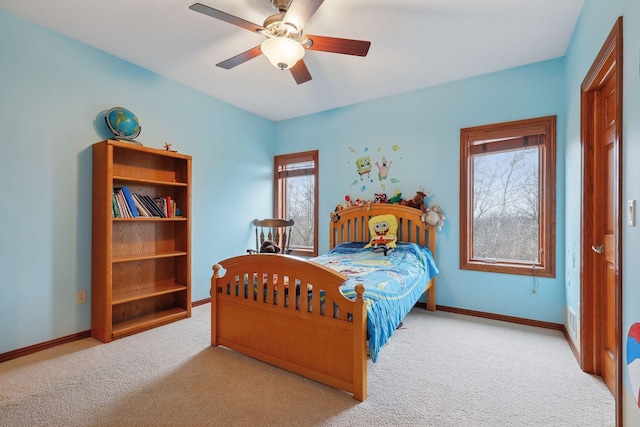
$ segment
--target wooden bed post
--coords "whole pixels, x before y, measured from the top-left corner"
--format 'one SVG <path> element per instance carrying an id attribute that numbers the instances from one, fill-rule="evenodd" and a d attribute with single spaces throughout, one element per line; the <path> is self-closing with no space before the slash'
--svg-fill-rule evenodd
<path id="1" fill-rule="evenodd" d="M 219 278 L 219 273 L 221 266 L 217 264 L 212 266 L 213 274 L 211 280 L 211 286 L 210 290 L 211 298 L 211 346 L 217 346 L 219 345 L 217 337 L 217 301 L 218 293 L 217 282 Z"/>
<path id="2" fill-rule="evenodd" d="M 427 286 L 427 294 L 426 309 L 429 311 L 436 311 L 436 282 L 437 278 L 433 277 Z M 436 259 L 436 232 L 434 226 L 429 230 L 428 241 L 428 246 L 432 253 L 434 260 Z"/>
<path id="3" fill-rule="evenodd" d="M 426 306 L 427 311 L 436 311 L 436 277 L 433 277 L 426 287 L 428 287 L 426 293 L 427 293 L 427 297 Z"/>
<path id="4" fill-rule="evenodd" d="M 356 308 L 353 313 L 354 333 L 359 333 L 360 337 L 354 337 L 353 362 L 353 383 L 354 387 L 353 392 L 353 398 L 359 401 L 364 401 L 367 397 L 367 363 L 366 340 L 367 323 L 366 316 L 366 304 L 363 296 L 365 289 L 362 284 L 356 284 L 355 289 L 357 295 L 355 300 L 356 304 Z"/>

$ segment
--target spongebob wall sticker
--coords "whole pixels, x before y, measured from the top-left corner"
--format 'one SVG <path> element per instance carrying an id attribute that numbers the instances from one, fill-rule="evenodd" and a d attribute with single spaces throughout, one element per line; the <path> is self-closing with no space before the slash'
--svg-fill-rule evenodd
<path id="1" fill-rule="evenodd" d="M 377 147 L 375 155 L 371 153 L 368 146 L 359 150 L 353 147 L 348 147 L 351 157 L 347 162 L 357 175 L 350 185 L 352 188 L 360 183 L 360 193 L 371 193 L 372 196 L 387 193 L 387 183 L 395 184 L 401 181 L 396 177 L 392 176 L 392 169 L 391 167 L 393 163 L 402 161 L 402 157 L 400 151 L 400 147 L 397 143 L 387 147 L 381 146 Z M 373 164 L 377 169 L 377 180 L 375 174 L 372 178 Z M 402 168 L 395 166 L 394 170 Z"/>
<path id="2" fill-rule="evenodd" d="M 369 156 L 365 156 L 356 160 L 356 165 L 358 173 L 360 176 L 360 180 L 363 180 L 363 176 L 366 174 L 368 179 L 370 177 L 371 167 L 371 160 Z"/>

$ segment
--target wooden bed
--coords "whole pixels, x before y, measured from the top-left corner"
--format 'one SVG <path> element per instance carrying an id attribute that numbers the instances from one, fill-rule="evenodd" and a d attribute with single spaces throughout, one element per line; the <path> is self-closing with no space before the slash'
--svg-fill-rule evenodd
<path id="1" fill-rule="evenodd" d="M 364 286 L 356 286 L 357 298 L 351 300 L 343 296 L 338 287 L 349 278 L 331 269 L 312 261 L 287 255 L 273 254 L 250 254 L 227 259 L 213 266 L 212 288 L 211 346 L 224 346 L 251 357 L 353 394 L 354 399 L 362 401 L 367 397 L 367 312 L 363 297 Z M 375 215 L 392 214 L 398 218 L 398 241 L 415 243 L 428 247 L 436 256 L 436 234 L 434 228 L 421 222 L 421 210 L 390 204 L 372 204 L 365 206 L 347 208 L 339 212 L 339 220 L 330 222 L 330 249 L 343 242 L 369 242 L 368 219 Z M 307 284 L 311 299 L 299 297 L 299 304 L 287 303 L 281 288 L 278 296 L 278 282 L 283 283 L 286 278 L 289 283 Z M 428 311 L 435 311 L 436 285 L 434 277 L 426 286 Z M 259 296 L 248 290 L 253 279 L 263 277 L 266 288 Z M 333 311 L 321 312 L 319 302 L 323 291 L 324 307 L 338 307 Z M 226 271 L 221 276 L 221 267 Z"/>

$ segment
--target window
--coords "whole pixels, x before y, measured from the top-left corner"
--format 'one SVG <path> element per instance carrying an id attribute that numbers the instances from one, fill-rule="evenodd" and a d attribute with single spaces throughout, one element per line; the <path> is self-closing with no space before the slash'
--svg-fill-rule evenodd
<path id="1" fill-rule="evenodd" d="M 555 116 L 539 118 L 461 129 L 460 262 L 461 269 L 547 277 L 555 277 Z"/>
<path id="2" fill-rule="evenodd" d="M 275 215 L 282 218 L 291 219 L 295 222 L 290 235 L 290 248 L 294 255 L 311 256 L 317 256 L 318 252 L 317 236 L 318 222 L 317 214 L 318 210 L 318 150 L 277 156 L 274 157 L 274 175 Z"/>

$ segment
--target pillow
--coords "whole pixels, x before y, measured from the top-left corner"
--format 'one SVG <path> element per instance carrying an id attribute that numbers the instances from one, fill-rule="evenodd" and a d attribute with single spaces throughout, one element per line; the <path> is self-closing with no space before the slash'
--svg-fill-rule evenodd
<path id="1" fill-rule="evenodd" d="M 373 247 L 374 249 L 383 250 L 386 256 L 388 250 L 389 251 L 396 247 L 398 223 L 396 217 L 391 214 L 373 216 L 368 222 L 371 239 L 365 248 Z"/>

